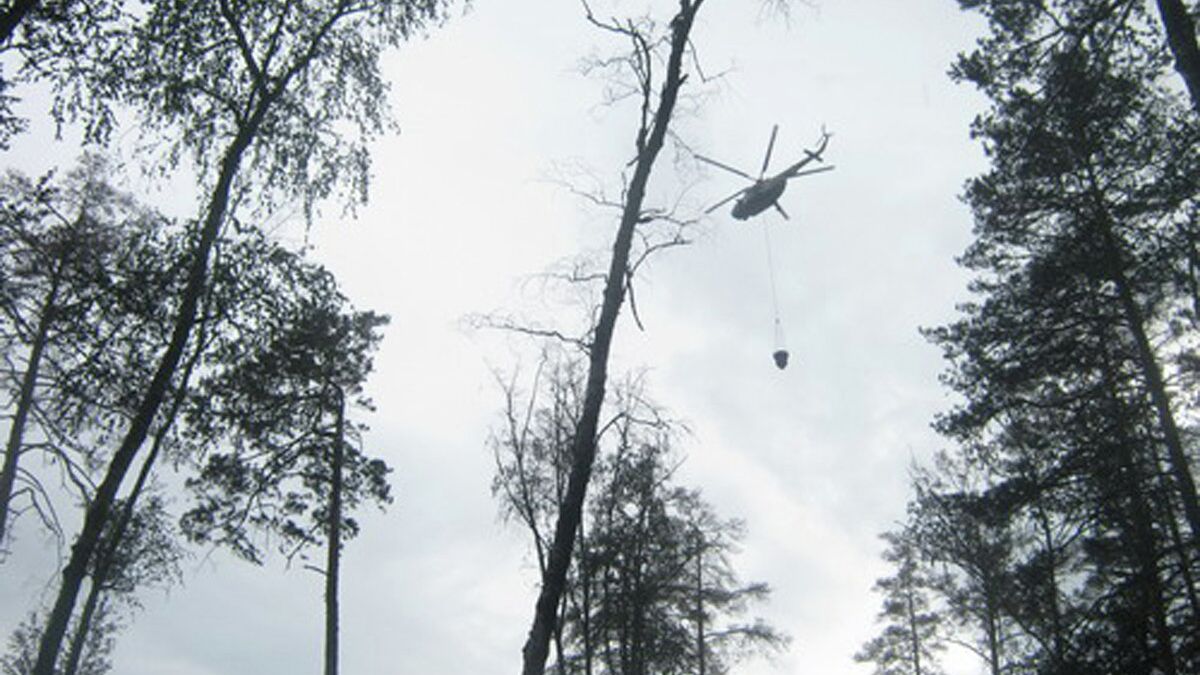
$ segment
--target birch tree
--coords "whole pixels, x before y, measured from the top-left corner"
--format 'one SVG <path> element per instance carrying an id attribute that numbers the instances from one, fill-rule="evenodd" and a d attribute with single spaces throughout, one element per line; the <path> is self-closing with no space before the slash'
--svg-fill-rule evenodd
<path id="1" fill-rule="evenodd" d="M 106 85 L 117 87 L 125 99 L 136 102 L 143 128 L 166 142 L 168 167 L 190 157 L 207 195 L 192 233 L 185 284 L 174 307 L 172 332 L 141 395 L 134 416 L 113 453 L 73 545 L 39 651 L 35 675 L 52 675 L 83 578 L 118 492 L 163 405 L 198 319 L 198 309 L 208 283 L 211 257 L 234 202 L 245 199 L 269 206 L 276 198 L 299 199 L 308 212 L 322 198 L 337 194 L 352 201 L 365 199 L 369 164 L 366 143 L 387 128 L 386 89 L 378 73 L 378 58 L 385 47 L 394 46 L 439 17 L 442 3 L 339 0 L 315 4 L 295 2 L 255 4 L 221 0 L 188 6 L 165 2 L 151 4 L 140 18 L 123 30 L 123 49 L 111 58 L 111 67 L 95 75 Z"/>

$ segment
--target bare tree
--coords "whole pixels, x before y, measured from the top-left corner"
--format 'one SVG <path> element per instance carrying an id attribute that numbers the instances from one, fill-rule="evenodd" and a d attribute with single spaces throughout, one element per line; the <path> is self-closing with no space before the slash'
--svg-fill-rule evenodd
<path id="1" fill-rule="evenodd" d="M 606 279 L 600 311 L 588 348 L 588 373 L 582 410 L 572 443 L 571 466 L 565 495 L 557 517 L 533 622 L 523 649 L 523 675 L 543 675 L 583 509 L 587 487 L 595 459 L 597 427 L 605 392 L 608 358 L 617 318 L 625 299 L 636 260 L 631 260 L 630 252 L 637 227 L 655 215 L 644 210 L 643 204 L 652 169 L 665 141 L 680 90 L 687 78 L 684 69 L 685 56 L 690 48 L 690 35 L 694 19 L 704 0 L 680 0 L 665 40 L 667 54 L 664 73 L 660 81 L 653 72 L 660 56 L 656 51 L 662 42 L 632 21 L 600 21 L 585 4 L 588 19 L 593 25 L 626 39 L 632 44 L 632 53 L 628 58 L 636 78 L 641 105 L 635 140 L 636 155 L 633 161 L 633 173 L 623 197 L 623 206 Z"/>

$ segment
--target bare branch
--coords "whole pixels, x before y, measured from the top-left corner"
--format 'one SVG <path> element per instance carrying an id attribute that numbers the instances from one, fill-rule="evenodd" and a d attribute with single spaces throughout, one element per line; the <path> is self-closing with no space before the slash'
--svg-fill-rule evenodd
<path id="1" fill-rule="evenodd" d="M 18 476 L 21 482 L 25 487 L 14 492 L 12 496 L 15 503 L 17 496 L 24 493 L 28 495 L 30 503 L 28 507 L 14 512 L 14 518 L 27 510 L 32 509 L 36 513 L 46 529 L 54 535 L 60 555 L 65 542 L 65 535 L 57 512 L 44 486 L 36 476 L 24 467 L 18 467 Z"/>
<path id="2" fill-rule="evenodd" d="M 499 317 L 492 315 L 476 315 L 467 318 L 468 324 L 477 329 L 490 329 L 516 333 L 541 338 L 550 339 L 579 348 L 586 351 L 590 347 L 590 343 L 585 339 L 566 335 L 558 330 L 520 324 L 508 317 Z"/>
<path id="3" fill-rule="evenodd" d="M 632 316 L 639 330 L 645 331 L 638 309 L 634 288 L 633 279 L 633 271 L 632 268 L 626 271 L 626 288 L 629 298 Z"/>
<path id="4" fill-rule="evenodd" d="M 690 244 L 691 240 L 684 237 L 681 230 L 669 240 L 651 244 L 646 244 L 644 249 L 629 267 L 629 275 L 634 274 L 647 259 L 653 254 L 662 250 Z"/>

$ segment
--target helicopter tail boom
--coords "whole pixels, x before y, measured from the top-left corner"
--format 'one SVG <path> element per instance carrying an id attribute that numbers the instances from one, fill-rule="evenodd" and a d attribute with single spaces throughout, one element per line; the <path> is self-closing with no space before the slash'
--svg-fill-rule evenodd
<path id="1" fill-rule="evenodd" d="M 833 170 L 836 167 L 832 165 L 828 165 L 802 171 L 789 169 L 789 172 L 784 172 L 788 179 L 794 178 L 796 177 L 820 173 Z"/>

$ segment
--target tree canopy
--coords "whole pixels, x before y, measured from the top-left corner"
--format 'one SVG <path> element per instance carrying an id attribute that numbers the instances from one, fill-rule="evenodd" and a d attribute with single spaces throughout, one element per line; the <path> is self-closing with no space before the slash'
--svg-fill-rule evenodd
<path id="1" fill-rule="evenodd" d="M 1194 395 L 1186 374 L 1196 343 L 1195 269 L 1200 126 L 1168 73 L 1176 45 L 1143 3 L 1030 3 L 962 2 L 988 16 L 989 32 L 973 51 L 960 55 L 952 75 L 986 93 L 991 103 L 972 128 L 991 160 L 988 172 L 968 182 L 964 197 L 975 215 L 975 239 L 960 261 L 972 274 L 972 301 L 961 306 L 961 319 L 925 332 L 943 350 L 949 366 L 942 381 L 963 401 L 937 418 L 935 428 L 955 446 L 915 475 L 907 523 L 894 537 L 911 543 L 936 614 L 955 628 L 931 637 L 975 650 L 991 672 L 1190 672 L 1197 667 L 1196 537 L 1200 535 L 1191 408 Z M 883 668 L 885 653 L 866 651 Z"/>

